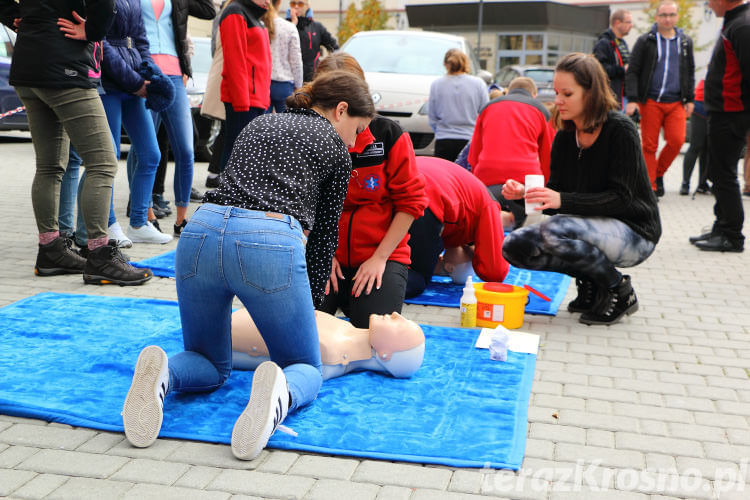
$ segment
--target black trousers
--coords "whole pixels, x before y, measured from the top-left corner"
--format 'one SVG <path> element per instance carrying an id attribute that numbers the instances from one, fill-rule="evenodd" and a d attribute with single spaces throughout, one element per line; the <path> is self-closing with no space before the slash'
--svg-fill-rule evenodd
<path id="1" fill-rule="evenodd" d="M 434 156 L 453 162 L 455 162 L 461 151 L 469 141 L 468 139 L 440 139 L 435 141 L 435 149 Z"/>
<path id="2" fill-rule="evenodd" d="M 735 243 L 743 244 L 744 238 L 742 231 L 744 220 L 744 213 L 740 188 L 738 180 L 738 163 L 750 126 L 750 112 L 737 112 L 733 113 L 717 112 L 710 112 L 708 123 L 708 176 L 712 183 L 712 190 L 715 197 L 714 213 L 716 218 L 712 230 L 715 234 L 722 234 L 728 239 Z"/>
<path id="3" fill-rule="evenodd" d="M 707 117 L 702 116 L 694 112 L 691 116 L 690 120 L 691 124 L 691 131 L 689 148 L 684 156 L 683 165 L 683 178 L 682 182 L 689 185 L 696 161 L 699 160 L 699 187 L 705 184 L 707 177 L 706 169 L 708 164 L 707 157 Z"/>
<path id="4" fill-rule="evenodd" d="M 413 221 L 409 232 L 410 236 L 409 243 L 411 250 L 411 265 L 409 269 L 405 297 L 411 298 L 421 294 L 430 282 L 440 255 L 443 251 L 444 247 L 441 235 L 443 226 L 430 209 L 426 207 L 423 216 Z"/>
<path id="5" fill-rule="evenodd" d="M 356 328 L 368 328 L 370 314 L 389 314 L 393 312 L 401 313 L 403 305 L 408 270 L 406 265 L 393 261 L 387 261 L 383 275 L 380 290 L 374 286 L 369 296 L 363 292 L 358 298 L 352 295 L 353 281 L 357 268 L 341 267 L 345 279 L 339 279 L 338 285 L 339 291 L 335 295 L 332 290 L 325 296 L 321 305 L 316 309 L 334 315 L 339 307 Z"/>

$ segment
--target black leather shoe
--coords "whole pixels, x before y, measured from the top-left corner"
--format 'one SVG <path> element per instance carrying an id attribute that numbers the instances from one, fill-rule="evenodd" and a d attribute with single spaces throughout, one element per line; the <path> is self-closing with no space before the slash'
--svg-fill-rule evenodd
<path id="1" fill-rule="evenodd" d="M 689 242 L 692 244 L 696 244 L 696 243 L 701 241 L 705 241 L 711 238 L 715 234 L 711 231 L 703 233 L 697 236 L 693 236 L 689 237 Z"/>
<path id="2" fill-rule="evenodd" d="M 655 181 L 656 185 L 657 188 L 655 192 L 658 198 L 664 196 L 665 192 L 663 181 L 663 177 L 657 177 Z"/>
<path id="3" fill-rule="evenodd" d="M 695 246 L 704 251 L 733 252 L 739 253 L 744 251 L 743 243 L 733 242 L 723 235 L 715 235 L 705 240 L 696 242 Z"/>

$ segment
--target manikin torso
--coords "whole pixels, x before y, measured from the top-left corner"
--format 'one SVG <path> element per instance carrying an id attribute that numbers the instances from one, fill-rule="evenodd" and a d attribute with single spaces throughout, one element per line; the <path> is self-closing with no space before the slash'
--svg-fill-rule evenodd
<path id="1" fill-rule="evenodd" d="M 390 315 L 370 315 L 370 329 L 357 329 L 348 322 L 316 310 L 316 321 L 320 342 L 323 378 L 328 379 L 354 371 L 367 370 L 386 372 L 395 377 L 403 378 L 412 376 L 422 364 L 425 341 L 424 334 L 419 325 L 402 317 L 397 312 Z M 260 333 L 246 310 L 242 309 L 232 314 L 232 324 L 233 368 L 251 370 L 269 358 L 269 353 Z"/>

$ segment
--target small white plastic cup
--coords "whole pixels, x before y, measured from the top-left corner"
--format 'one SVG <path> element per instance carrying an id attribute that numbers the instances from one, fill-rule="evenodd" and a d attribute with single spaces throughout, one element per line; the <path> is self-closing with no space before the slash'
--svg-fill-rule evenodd
<path id="1" fill-rule="evenodd" d="M 528 190 L 529 188 L 540 187 L 544 187 L 544 176 L 536 174 L 525 175 L 525 189 Z M 534 209 L 542 204 L 538 203 L 529 203 L 527 200 L 525 203 L 525 214 L 530 215 L 539 212 Z"/>

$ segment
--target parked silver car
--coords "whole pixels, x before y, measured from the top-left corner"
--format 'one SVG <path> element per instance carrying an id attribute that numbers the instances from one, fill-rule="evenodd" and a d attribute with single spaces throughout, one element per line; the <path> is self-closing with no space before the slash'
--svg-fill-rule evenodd
<path id="1" fill-rule="evenodd" d="M 432 154 L 434 147 L 434 133 L 428 122 L 427 107 L 431 82 L 445 74 L 443 63 L 445 53 L 452 48 L 459 48 L 470 56 L 472 74 L 482 77 L 489 85 L 491 74 L 480 69 L 472 48 L 465 38 L 437 32 L 385 30 L 360 32 L 351 37 L 340 49 L 355 57 L 364 70 L 379 114 L 398 121 L 405 131 L 409 132 L 417 154 Z"/>
<path id="2" fill-rule="evenodd" d="M 511 65 L 503 67 L 497 74 L 496 79 L 497 84 L 506 88 L 510 83 L 514 79 L 522 76 L 531 78 L 536 84 L 538 91 L 537 99 L 542 102 L 553 102 L 555 97 L 553 85 L 554 70 L 554 66 Z"/>

